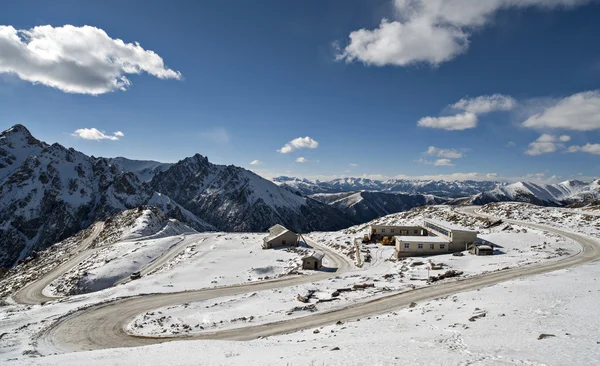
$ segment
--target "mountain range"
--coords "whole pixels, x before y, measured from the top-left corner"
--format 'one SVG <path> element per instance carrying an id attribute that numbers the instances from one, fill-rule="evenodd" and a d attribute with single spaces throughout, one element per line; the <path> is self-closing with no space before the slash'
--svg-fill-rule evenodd
<path id="1" fill-rule="evenodd" d="M 399 179 L 381 181 L 361 178 L 342 178 L 325 182 L 286 177 L 279 177 L 271 181 L 241 167 L 214 164 L 199 153 L 173 164 L 117 158 L 92 157 L 56 143 L 51 145 L 36 139 L 23 125 L 15 125 L 0 134 L 0 267 L 9 267 L 30 255 L 74 234 L 99 220 L 104 220 L 121 211 L 146 205 L 157 207 L 167 216 L 178 220 L 199 231 L 262 231 L 277 223 L 299 232 L 337 230 L 382 216 L 429 204 L 481 204 L 499 201 L 521 201 L 544 205 L 581 205 L 599 200 L 600 188 L 598 182 L 567 181 L 554 185 L 543 185 L 526 182 L 508 184 L 500 182 L 403 180 Z"/>

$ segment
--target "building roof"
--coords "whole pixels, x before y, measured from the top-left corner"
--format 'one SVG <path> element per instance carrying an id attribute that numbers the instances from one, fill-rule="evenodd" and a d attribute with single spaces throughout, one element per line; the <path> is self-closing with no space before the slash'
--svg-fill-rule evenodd
<path id="1" fill-rule="evenodd" d="M 318 260 L 320 260 L 324 258 L 324 254 L 319 252 L 314 252 L 302 258 L 302 260 L 308 259 L 312 257 Z"/>
<path id="2" fill-rule="evenodd" d="M 269 235 L 263 239 L 266 243 L 290 231 L 283 226 L 278 224 L 277 224 L 269 228 Z"/>
<path id="3" fill-rule="evenodd" d="M 395 236 L 396 239 L 400 241 L 408 242 L 427 243 L 449 243 L 449 240 L 440 237 L 434 236 Z"/>
<path id="4" fill-rule="evenodd" d="M 273 235 L 278 235 L 282 233 L 283 231 L 287 231 L 288 229 L 283 226 L 279 224 L 277 224 L 268 229 L 268 231 Z"/>
<path id="5" fill-rule="evenodd" d="M 476 247 L 481 250 L 481 249 L 488 250 L 493 250 L 493 248 L 487 245 L 480 245 Z"/>
<path id="6" fill-rule="evenodd" d="M 445 221 L 434 219 L 429 218 L 425 218 L 425 221 L 442 227 L 453 231 L 455 231 L 476 232 L 476 230 L 472 230 L 456 224 Z"/>

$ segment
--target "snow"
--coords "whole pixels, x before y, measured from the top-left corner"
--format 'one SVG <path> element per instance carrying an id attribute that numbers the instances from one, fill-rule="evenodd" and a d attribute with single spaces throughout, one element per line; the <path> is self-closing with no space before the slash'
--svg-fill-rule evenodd
<path id="1" fill-rule="evenodd" d="M 5 362 L 6 365 L 120 365 L 143 364 L 213 365 L 246 365 L 250 364 L 273 365 L 362 365 L 366 364 L 389 365 L 405 364 L 416 365 L 594 365 L 600 364 L 599 338 L 600 318 L 589 314 L 595 314 L 600 297 L 598 282 L 598 262 L 580 267 L 507 282 L 479 290 L 461 293 L 385 314 L 318 328 L 319 332 L 315 334 L 312 329 L 287 335 L 275 336 L 248 342 L 220 341 L 180 341 L 135 348 L 124 348 L 55 355 L 41 358 L 18 355 L 7 355 L 20 359 Z M 12 313 L 12 319 L 22 317 L 22 313 Z M 541 333 L 555 335 L 540 340 Z M 473 316 L 486 315 L 469 321 Z M 332 351 L 337 346 L 341 351 Z M 3 309 L 5 315 L 11 314 Z"/>
<path id="2" fill-rule="evenodd" d="M 171 292 L 259 281 L 296 271 L 308 249 L 280 250 L 260 250 L 264 234 L 205 233 L 185 235 L 185 243 L 180 252 L 163 266 L 137 280 L 92 293 L 74 296 L 35 306 L 8 305 L 0 307 L 0 357 L 2 364 L 92 365 L 169 364 L 261 364 L 270 365 L 289 364 L 346 365 L 369 364 L 453 365 L 458 364 L 571 364 L 591 365 L 600 363 L 599 339 L 600 319 L 594 316 L 600 297 L 598 262 L 571 269 L 510 281 L 476 291 L 466 292 L 417 304 L 413 307 L 362 319 L 300 332 L 247 342 L 211 341 L 182 341 L 137 348 L 104 350 L 38 357 L 36 336 L 43 327 L 59 317 L 78 308 L 124 296 L 133 296 L 145 293 Z M 128 331 L 143 334 L 196 334 L 278 321 L 328 311 L 388 295 L 428 285 L 425 278 L 452 269 L 464 272 L 460 278 L 551 260 L 575 253 L 581 249 L 575 243 L 544 231 L 508 224 L 485 229 L 482 221 L 458 214 L 448 206 L 415 210 L 382 218 L 375 222 L 400 225 L 420 222 L 427 215 L 479 229 L 481 238 L 498 249 L 493 256 L 473 256 L 455 257 L 449 254 L 392 261 L 393 248 L 373 244 L 361 245 L 361 252 L 372 257 L 363 267 L 350 270 L 328 279 L 282 288 L 213 299 L 160 309 L 139 316 L 128 326 Z M 369 225 L 368 223 L 337 232 L 310 233 L 311 239 L 344 253 Z M 124 253 L 140 261 L 135 246 L 147 245 L 149 251 L 167 246 L 172 237 L 130 240 L 110 246 L 114 262 Z M 575 210 L 562 209 L 561 215 L 548 220 L 559 226 L 566 226 L 582 214 Z M 373 284 L 373 287 L 334 294 L 339 288 L 351 288 L 357 284 Z M 304 304 L 297 300 L 297 294 L 305 296 L 314 291 L 313 299 Z M 443 265 L 441 272 L 430 269 L 429 261 Z M 543 333 L 555 336 L 538 340 Z M 328 302 L 317 301 L 339 298 Z"/>
<path id="3" fill-rule="evenodd" d="M 468 231 L 472 232 L 475 230 L 470 230 L 462 226 L 451 223 L 447 221 L 438 220 L 431 218 L 425 217 L 425 220 L 431 223 L 442 227 L 450 230 L 461 231 Z"/>

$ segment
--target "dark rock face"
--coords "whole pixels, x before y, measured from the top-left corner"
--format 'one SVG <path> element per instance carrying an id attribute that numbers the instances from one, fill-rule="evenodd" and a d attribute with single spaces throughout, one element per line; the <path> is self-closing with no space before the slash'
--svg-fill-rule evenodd
<path id="1" fill-rule="evenodd" d="M 299 196 L 247 170 L 234 166 L 217 165 L 210 163 L 206 157 L 197 154 L 173 165 L 167 171 L 157 174 L 150 183 L 154 190 L 168 196 L 196 215 L 221 230 L 230 231 L 264 231 L 274 224 L 279 223 L 295 231 L 324 230 L 334 230 L 349 226 L 353 223 L 336 210 L 312 199 Z"/>

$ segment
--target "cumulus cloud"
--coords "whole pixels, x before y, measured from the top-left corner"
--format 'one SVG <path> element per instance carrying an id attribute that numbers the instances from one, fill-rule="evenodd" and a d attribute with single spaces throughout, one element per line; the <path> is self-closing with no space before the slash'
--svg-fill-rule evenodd
<path id="1" fill-rule="evenodd" d="M 296 162 L 301 163 L 307 163 L 308 161 L 307 159 L 303 157 L 300 157 L 296 159 Z"/>
<path id="2" fill-rule="evenodd" d="M 467 51 L 471 33 L 482 28 L 489 23 L 497 11 L 508 8 L 518 8 L 537 7 L 549 9 L 560 7 L 569 8 L 587 3 L 592 0 L 487 0 L 483 1 L 461 0 L 394 0 L 393 20 L 383 19 L 375 30 L 362 29 L 350 32 L 348 44 L 344 47 L 337 46 L 336 60 L 343 60 L 347 62 L 358 61 L 368 65 L 382 66 L 386 65 L 406 66 L 418 63 L 425 63 L 436 65 L 446 62 Z"/>
<path id="3" fill-rule="evenodd" d="M 276 151 L 284 154 L 292 152 L 298 149 L 306 148 L 310 149 L 314 149 L 318 147 L 319 143 L 310 137 L 307 136 L 303 138 L 301 137 L 296 138 L 285 144 L 282 148 Z"/>
<path id="4" fill-rule="evenodd" d="M 505 111 L 512 110 L 517 104 L 513 97 L 500 94 L 495 94 L 491 95 L 485 95 L 474 98 L 463 98 L 451 106 L 451 108 L 468 112 L 478 115 L 498 111 Z"/>
<path id="5" fill-rule="evenodd" d="M 571 153 L 578 152 L 584 152 L 592 154 L 600 154 L 600 144 L 592 144 L 588 143 L 582 146 L 570 146 L 567 150 L 567 152 Z"/>
<path id="6" fill-rule="evenodd" d="M 517 104 L 515 100 L 510 96 L 498 94 L 484 95 L 473 98 L 464 98 L 453 104 L 447 107 L 459 113 L 451 116 L 433 117 L 425 117 L 420 119 L 417 124 L 422 127 L 446 129 L 447 130 L 463 130 L 477 127 L 478 121 L 478 116 L 484 114 L 496 111 L 507 111 L 513 109 Z"/>
<path id="7" fill-rule="evenodd" d="M 71 135 L 73 136 L 82 138 L 88 140 L 105 140 L 105 139 L 114 141 L 119 140 L 120 137 L 124 137 L 124 133 L 120 131 L 116 131 L 113 135 L 107 134 L 95 128 L 81 128 L 83 129 L 78 129 L 74 131 Z"/>
<path id="8" fill-rule="evenodd" d="M 118 90 L 125 90 L 132 84 L 125 75 L 147 73 L 161 79 L 181 79 L 181 73 L 165 67 L 162 57 L 152 51 L 144 49 L 137 43 L 126 43 L 119 39 L 112 39 L 104 30 L 90 26 L 79 27 L 68 25 L 57 27 L 46 25 L 24 30 L 18 30 L 11 26 L 0 26 L 0 73 L 14 74 L 23 80 L 36 84 L 42 84 L 69 93 L 97 95 Z"/>
<path id="9" fill-rule="evenodd" d="M 250 162 L 250 165 L 262 165 L 263 163 L 261 161 L 257 160 L 252 160 L 254 161 Z"/>
<path id="10" fill-rule="evenodd" d="M 433 146 L 429 146 L 428 151 L 427 149 L 426 154 L 431 155 L 433 155 L 441 158 L 454 159 L 462 158 L 464 155 L 463 153 L 458 151 L 454 149 L 441 149 Z"/>
<path id="11" fill-rule="evenodd" d="M 571 140 L 570 136 L 564 135 L 557 137 L 553 135 L 547 134 L 543 134 L 533 142 L 529 144 L 529 148 L 525 152 L 526 155 L 535 156 L 543 154 L 555 152 L 560 149 L 564 149 L 564 144 L 562 143 Z"/>
<path id="12" fill-rule="evenodd" d="M 530 128 L 547 128 L 586 131 L 596 130 L 600 129 L 600 90 L 576 93 L 559 101 L 540 112 L 531 116 L 522 123 L 522 126 Z"/>
<path id="13" fill-rule="evenodd" d="M 477 127 L 478 119 L 475 114 L 468 112 L 464 113 L 452 116 L 434 117 L 425 117 L 420 119 L 417 123 L 418 126 L 423 127 L 432 128 L 436 128 L 448 130 L 463 130 Z"/>

